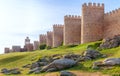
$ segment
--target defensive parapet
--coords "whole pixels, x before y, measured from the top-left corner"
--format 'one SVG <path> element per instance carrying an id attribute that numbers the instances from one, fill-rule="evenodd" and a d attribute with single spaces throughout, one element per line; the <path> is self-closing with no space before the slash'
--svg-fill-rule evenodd
<path id="1" fill-rule="evenodd" d="M 34 45 L 33 48 L 34 50 L 38 50 L 39 48 L 39 41 L 34 41 Z"/>
<path id="2" fill-rule="evenodd" d="M 12 51 L 15 52 L 20 52 L 21 50 L 21 46 L 14 45 L 13 47 L 12 45 Z"/>
<path id="3" fill-rule="evenodd" d="M 4 53 L 10 53 L 10 48 L 6 47 L 4 49 Z"/>
<path id="4" fill-rule="evenodd" d="M 66 20 L 71 19 L 81 19 L 81 16 L 73 15 L 67 15 L 63 17 L 65 18 L 63 19 L 68 19 Z"/>
<path id="5" fill-rule="evenodd" d="M 102 3 L 103 4 L 97 3 L 87 3 L 89 4 L 85 3 L 82 5 L 83 10 L 84 9 L 86 8 L 99 9 L 104 9 L 104 4 Z"/>
<path id="6" fill-rule="evenodd" d="M 63 41 L 63 28 L 64 26 L 60 24 L 54 24 L 53 27 L 53 47 L 57 47 L 62 45 Z"/>
<path id="7" fill-rule="evenodd" d="M 40 34 L 39 39 L 39 43 L 40 45 L 45 44 L 46 44 L 47 35 L 45 34 Z"/>
<path id="8" fill-rule="evenodd" d="M 110 18 L 108 17 L 118 16 L 120 13 L 120 8 L 116 9 L 107 13 L 106 12 L 104 16 Z"/>
<path id="9" fill-rule="evenodd" d="M 120 34 L 120 8 L 118 9 L 117 9 L 105 14 L 104 17 L 104 38 L 113 37 L 115 35 L 116 35 Z"/>
<path id="10" fill-rule="evenodd" d="M 81 17 L 79 16 L 70 15 L 66 15 L 65 17 L 64 15 L 64 43 L 63 41 L 64 45 L 76 45 L 81 43 L 80 39 L 81 41 Z"/>
<path id="11" fill-rule="evenodd" d="M 90 3 L 86 4 L 86 3 L 82 5 L 82 16 L 81 20 L 82 18 L 81 33 L 81 43 L 93 42 L 94 41 L 101 40 L 103 37 L 103 32 L 104 18 L 104 4 L 97 3 L 99 4 L 94 3 Z"/>
<path id="12" fill-rule="evenodd" d="M 52 31 L 48 31 L 47 34 L 47 46 L 49 47 L 53 47 L 53 32 Z"/>
<path id="13" fill-rule="evenodd" d="M 25 51 L 33 51 L 33 44 L 31 43 L 27 44 L 24 46 Z"/>

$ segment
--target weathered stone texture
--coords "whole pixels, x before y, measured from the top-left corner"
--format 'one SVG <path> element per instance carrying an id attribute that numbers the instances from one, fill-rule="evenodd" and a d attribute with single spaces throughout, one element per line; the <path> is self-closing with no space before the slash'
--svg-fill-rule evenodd
<path id="1" fill-rule="evenodd" d="M 12 47 L 12 51 L 15 52 L 20 52 L 21 50 L 21 46 L 15 46 L 17 45 L 13 46 Z"/>
<path id="2" fill-rule="evenodd" d="M 73 16 L 70 15 L 69 16 L 65 16 L 64 19 L 64 45 L 76 45 L 81 43 L 81 20 L 80 16 L 75 16 L 71 15 Z"/>
<path id="3" fill-rule="evenodd" d="M 25 42 L 25 44 L 29 44 L 30 42 L 30 41 L 29 37 L 26 37 Z"/>
<path id="4" fill-rule="evenodd" d="M 31 42 L 30 44 L 26 44 L 24 47 L 25 50 L 28 51 L 33 51 L 33 44 Z"/>
<path id="5" fill-rule="evenodd" d="M 82 43 L 86 43 L 100 40 L 105 38 L 105 39 L 114 37 L 116 35 L 120 35 L 120 8 L 112 11 L 108 13 L 105 13 L 104 10 L 104 4 L 97 3 L 99 4 L 93 3 L 88 3 L 87 5 L 85 2 L 82 6 L 82 15 L 80 16 L 68 15 L 64 16 L 64 26 L 62 25 L 54 25 L 53 28 L 53 32 L 47 32 L 47 35 L 43 34 L 40 35 L 39 39 L 39 43 L 40 45 L 45 44 L 48 46 L 52 47 L 56 47 L 60 46 L 63 42 L 64 45 L 77 45 Z M 23 48 L 23 51 L 33 50 L 33 44 L 30 43 L 30 41 L 29 37 L 26 37 L 25 42 L 25 48 Z M 15 46 L 15 48 L 13 48 L 13 51 L 20 51 L 20 47 Z M 38 45 L 39 44 L 34 42 L 35 46 L 34 45 L 34 50 L 37 49 Z M 6 48 L 5 49 L 5 53 L 9 52 L 8 50 L 10 49 Z"/>
<path id="6" fill-rule="evenodd" d="M 47 46 L 53 47 L 53 32 L 49 31 L 47 33 Z"/>
<path id="7" fill-rule="evenodd" d="M 104 17 L 104 38 L 106 38 L 110 37 L 110 38 L 116 35 L 120 34 L 120 9 L 116 9 L 118 10 L 115 10 L 111 12 L 105 14 Z"/>
<path id="8" fill-rule="evenodd" d="M 81 43 L 84 43 L 91 42 L 99 40 L 103 38 L 103 26 L 104 22 L 103 24 L 104 16 L 104 4 L 99 5 L 101 4 L 97 3 L 99 4 L 92 3 L 94 4 L 90 3 L 87 5 L 88 4 L 83 4 L 82 7 L 82 20 L 81 35 Z"/>
<path id="9" fill-rule="evenodd" d="M 45 44 L 46 44 L 47 36 L 48 35 L 42 34 L 39 36 L 39 39 L 40 45 Z"/>
<path id="10" fill-rule="evenodd" d="M 10 53 L 10 48 L 6 47 L 4 49 L 4 53 Z"/>
<path id="11" fill-rule="evenodd" d="M 62 45 L 63 41 L 63 25 L 53 25 L 53 47 L 57 47 L 61 45 Z"/>
<path id="12" fill-rule="evenodd" d="M 36 50 L 40 49 L 39 48 L 39 41 L 34 41 L 34 45 L 33 49 Z"/>

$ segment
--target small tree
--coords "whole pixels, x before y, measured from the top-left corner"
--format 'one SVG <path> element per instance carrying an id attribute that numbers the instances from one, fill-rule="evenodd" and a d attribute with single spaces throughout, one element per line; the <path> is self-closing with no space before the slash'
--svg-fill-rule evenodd
<path id="1" fill-rule="evenodd" d="M 42 50 L 46 48 L 46 44 L 42 44 L 39 46 L 40 50 Z"/>
<path id="2" fill-rule="evenodd" d="M 52 48 L 51 46 L 47 46 L 46 49 L 48 50 Z"/>

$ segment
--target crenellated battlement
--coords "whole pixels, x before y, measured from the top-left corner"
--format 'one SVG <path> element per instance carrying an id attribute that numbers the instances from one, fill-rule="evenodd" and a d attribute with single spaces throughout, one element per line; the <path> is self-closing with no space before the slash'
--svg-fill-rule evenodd
<path id="1" fill-rule="evenodd" d="M 44 39 L 46 39 L 46 36 L 48 35 L 44 34 L 40 34 L 40 42 L 42 40 L 43 43 Z"/>
<path id="2" fill-rule="evenodd" d="M 61 46 L 61 45 L 63 41 L 63 29 L 64 31 L 63 27 L 65 27 L 61 24 L 54 24 L 53 27 L 53 47 L 56 47 Z"/>
<path id="3" fill-rule="evenodd" d="M 105 16 L 109 16 L 110 17 L 120 14 L 120 8 L 113 10 L 107 13 L 105 13 Z"/>
<path id="4" fill-rule="evenodd" d="M 55 24 L 54 23 L 53 28 L 63 28 L 63 25 L 61 24 Z"/>
<path id="5" fill-rule="evenodd" d="M 115 35 L 119 35 L 120 33 L 119 29 L 120 31 L 120 8 L 119 8 L 117 9 L 116 9 L 104 14 L 104 26 L 105 24 L 104 30 L 105 28 L 104 36 L 105 38 L 109 37 L 113 37 Z"/>
<path id="6" fill-rule="evenodd" d="M 45 39 L 46 35 L 47 34 L 40 34 L 40 37 L 44 37 Z"/>
<path id="7" fill-rule="evenodd" d="M 52 31 L 47 31 L 47 33 L 52 33 Z"/>
<path id="8" fill-rule="evenodd" d="M 103 25 L 104 15 L 104 4 L 96 3 L 87 3 L 89 4 L 84 3 L 82 6 L 82 16 L 81 21 L 82 19 L 81 24 L 82 22 L 81 27 L 81 31 L 82 29 L 81 34 L 81 43 L 93 42 L 94 41 L 101 40 L 102 39 L 103 31 L 102 32 L 103 28 L 102 28 L 104 24 Z"/>
<path id="9" fill-rule="evenodd" d="M 63 42 L 64 40 L 64 45 L 76 45 L 80 44 L 80 40 L 81 30 L 81 16 L 73 15 L 68 15 L 64 16 L 64 38 Z"/>
<path id="10" fill-rule="evenodd" d="M 68 15 L 64 16 L 64 19 L 81 19 L 81 16 L 73 15 Z"/>
<path id="11" fill-rule="evenodd" d="M 42 45 L 42 44 L 46 44 L 46 40 L 47 36 L 46 34 L 40 34 L 39 40 L 39 44 Z"/>
<path id="12" fill-rule="evenodd" d="M 85 3 L 81 6 L 84 8 L 103 8 L 104 10 L 104 4 L 102 3 L 103 4 L 99 3 L 89 3 L 91 2 L 87 3 L 89 4 Z"/>
<path id="13" fill-rule="evenodd" d="M 45 44 L 50 47 L 57 47 L 63 45 L 78 45 L 78 44 L 91 42 L 101 40 L 105 38 L 109 38 L 120 34 L 120 8 L 114 10 L 107 13 L 105 13 L 104 8 L 104 4 L 102 3 L 84 3 L 82 6 L 81 13 L 82 13 L 81 17 L 80 15 L 65 15 L 64 18 L 64 24 L 55 24 L 52 26 L 53 30 L 54 31 L 47 31 L 47 33 L 45 34 L 40 34 L 39 37 L 39 44 L 36 40 L 34 43 L 34 48 L 37 49 L 38 49 L 40 43 L 40 45 L 41 45 Z M 11 49 L 6 47 L 5 49 L 5 53 L 8 53 L 12 51 Z M 20 47 L 19 46 L 15 46 L 12 48 L 19 51 L 20 49 Z M 28 49 L 32 49 L 33 45 L 31 43 Z M 28 41 L 27 39 L 27 45 L 28 43 L 29 39 Z M 25 49 L 27 49 L 27 48 L 25 45 Z"/>
<path id="14" fill-rule="evenodd" d="M 52 48 L 53 44 L 53 31 L 47 31 L 47 46 L 51 46 Z"/>

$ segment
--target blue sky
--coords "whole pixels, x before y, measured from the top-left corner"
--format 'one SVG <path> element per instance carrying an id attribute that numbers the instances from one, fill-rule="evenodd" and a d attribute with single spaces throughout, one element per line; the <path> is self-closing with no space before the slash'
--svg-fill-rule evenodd
<path id="1" fill-rule="evenodd" d="M 0 0 L 0 35 L 0 53 L 3 53 L 4 51 L 4 47 L 10 47 L 13 45 L 19 45 L 23 46 L 24 44 L 24 40 L 26 36 L 29 36 L 31 40 L 31 41 L 38 40 L 39 38 L 39 34 L 47 33 L 45 32 L 48 31 L 52 30 L 52 25 L 55 24 L 63 24 L 64 19 L 64 15 L 81 15 L 81 7 L 83 3 L 93 2 L 98 3 L 104 3 L 105 5 L 105 12 L 107 12 L 116 9 L 120 7 L 120 0 Z"/>

